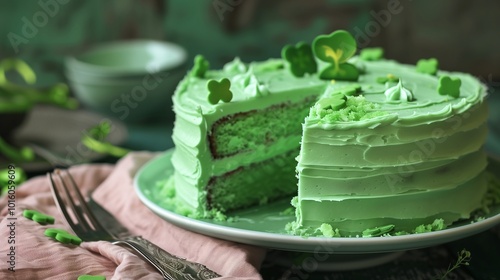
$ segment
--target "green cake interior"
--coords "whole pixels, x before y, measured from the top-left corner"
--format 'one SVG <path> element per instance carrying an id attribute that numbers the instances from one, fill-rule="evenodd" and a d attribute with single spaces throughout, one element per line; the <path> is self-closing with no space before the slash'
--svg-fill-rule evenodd
<path id="1" fill-rule="evenodd" d="M 274 105 L 265 109 L 239 113 L 222 118 L 212 125 L 212 128 L 208 136 L 212 155 L 216 158 L 220 158 L 250 151 L 257 151 L 264 146 L 269 146 L 276 142 L 276 140 L 291 137 L 296 137 L 302 134 L 301 124 L 308 113 L 311 105 L 314 104 L 314 98 L 309 98 L 297 103 L 290 102 Z"/>
<path id="2" fill-rule="evenodd" d="M 207 203 L 208 209 L 215 209 L 223 212 L 255 205 L 264 204 L 285 196 L 290 196 L 295 195 L 297 191 L 295 173 L 295 169 L 296 163 L 295 159 L 299 151 L 296 149 L 282 155 L 274 157 L 268 160 L 237 169 L 227 174 L 212 178 L 207 186 Z"/>

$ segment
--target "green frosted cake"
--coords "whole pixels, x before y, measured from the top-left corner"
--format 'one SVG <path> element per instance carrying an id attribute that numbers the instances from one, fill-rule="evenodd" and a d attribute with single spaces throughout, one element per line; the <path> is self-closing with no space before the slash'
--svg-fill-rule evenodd
<path id="1" fill-rule="evenodd" d="M 356 56 L 356 44 L 350 33 L 337 31 L 331 34 L 318 36 L 311 46 L 305 43 L 284 47 L 281 58 L 245 64 L 237 58 L 219 70 L 209 70 L 208 62 L 201 56 L 196 57 L 194 67 L 179 85 L 173 99 L 176 118 L 173 136 L 175 150 L 172 160 L 175 170 L 170 182 L 175 186 L 175 195 L 187 215 L 209 217 L 236 209 L 267 203 L 277 199 L 293 197 L 297 220 L 287 228 L 294 233 L 319 232 L 326 236 L 348 236 L 361 234 L 368 228 L 378 232 L 411 231 L 420 225 L 432 225 L 438 230 L 462 218 L 468 218 L 473 211 L 482 207 L 482 200 L 487 190 L 485 171 L 487 160 L 482 148 L 487 134 L 487 106 L 484 101 L 486 93 L 485 87 L 471 75 L 438 70 L 436 59 L 420 60 L 415 67 L 384 59 L 382 49 L 364 49 Z"/>

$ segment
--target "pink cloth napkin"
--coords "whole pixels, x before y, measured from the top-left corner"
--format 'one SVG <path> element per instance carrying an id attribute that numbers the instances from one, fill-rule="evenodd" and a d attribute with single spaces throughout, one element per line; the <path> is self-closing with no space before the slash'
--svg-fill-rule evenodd
<path id="1" fill-rule="evenodd" d="M 72 232 L 55 205 L 49 187 L 49 182 L 46 176 L 40 176 L 27 181 L 16 190 L 14 215 L 10 216 L 8 209 L 8 197 L 0 198 L 0 229 L 1 235 L 0 244 L 0 279 L 77 279 L 79 275 L 102 275 L 109 279 L 162 279 L 161 275 L 151 266 L 125 249 L 103 241 L 95 242 L 84 242 L 79 246 L 62 244 L 44 236 L 45 229 L 51 227 L 62 228 Z M 137 170 L 155 154 L 144 152 L 136 152 L 128 155 L 115 165 L 95 164 L 75 166 L 69 169 L 84 193 L 95 189 L 93 195 L 94 199 L 110 212 L 134 234 L 140 235 L 173 254 L 204 265 L 222 275 L 221 279 L 261 279 L 259 272 L 260 265 L 265 256 L 265 249 L 213 238 L 185 230 L 169 223 L 157 216 L 141 203 L 133 190 L 133 177 Z M 32 209 L 55 217 L 55 225 L 41 225 L 22 216 L 23 209 Z M 10 246 L 14 246 L 15 262 L 14 272 L 9 270 Z M 9 226 L 11 222 L 15 222 L 14 232 L 10 232 Z M 15 244 L 8 244 L 10 235 L 15 240 Z"/>

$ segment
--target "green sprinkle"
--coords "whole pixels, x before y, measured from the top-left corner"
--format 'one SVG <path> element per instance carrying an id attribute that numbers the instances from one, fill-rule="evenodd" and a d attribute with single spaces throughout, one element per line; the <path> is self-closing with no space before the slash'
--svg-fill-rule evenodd
<path id="1" fill-rule="evenodd" d="M 209 103 L 214 105 L 218 103 L 221 100 L 226 103 L 231 101 L 233 96 L 232 92 L 230 90 L 231 83 L 229 79 L 225 78 L 224 78 L 219 81 L 213 80 L 209 80 L 207 84 L 207 87 L 209 92 L 208 99 Z"/>
<path id="2" fill-rule="evenodd" d="M 427 74 L 434 75 L 437 73 L 438 69 L 438 60 L 434 58 L 429 58 L 431 59 L 420 59 L 417 63 L 416 67 L 416 71 L 419 72 Z"/>
<path id="3" fill-rule="evenodd" d="M 455 98 L 458 98 L 460 94 L 461 81 L 460 78 L 452 78 L 448 76 L 441 76 L 439 79 L 439 84 L 437 89 L 439 94 L 442 95 L 448 95 Z"/>
<path id="4" fill-rule="evenodd" d="M 102 275 L 81 275 L 76 279 L 79 280 L 106 280 L 106 277 Z"/>
<path id="5" fill-rule="evenodd" d="M 35 210 L 29 210 L 27 209 L 23 211 L 23 216 L 38 223 L 43 225 L 48 224 L 54 224 L 55 220 L 52 216 L 41 213 Z"/>
<path id="6" fill-rule="evenodd" d="M 365 237 L 373 237 L 380 236 L 384 234 L 386 234 L 390 232 L 394 229 L 395 226 L 391 224 L 392 225 L 387 225 L 373 228 L 364 230 L 362 233 L 362 236 Z"/>
<path id="7" fill-rule="evenodd" d="M 53 228 L 49 228 L 44 231 L 45 236 L 50 237 L 64 244 L 69 244 L 80 245 L 82 241 L 79 237 L 76 236 L 69 233 L 63 229 Z"/>
<path id="8" fill-rule="evenodd" d="M 383 48 L 366 48 L 360 51 L 360 57 L 362 60 L 369 61 L 374 61 L 379 60 L 383 58 L 384 52 Z"/>
<path id="9" fill-rule="evenodd" d="M 293 75 L 297 77 L 302 77 L 306 72 L 311 74 L 317 72 L 317 64 L 314 57 L 312 50 L 309 44 L 302 42 L 295 45 L 297 46 L 286 45 L 282 50 L 282 56 L 284 60 L 288 61 L 290 65 L 290 69 Z"/>

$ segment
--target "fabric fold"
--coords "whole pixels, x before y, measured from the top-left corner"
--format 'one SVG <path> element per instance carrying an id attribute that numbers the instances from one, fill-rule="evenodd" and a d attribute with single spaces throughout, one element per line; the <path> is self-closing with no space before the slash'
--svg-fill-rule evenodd
<path id="1" fill-rule="evenodd" d="M 161 275 L 151 266 L 124 248 L 105 242 L 84 242 L 79 246 L 62 244 L 44 236 L 44 229 L 51 227 L 59 227 L 71 231 L 53 201 L 47 176 L 38 176 L 27 181 L 16 190 L 15 207 L 14 215 L 16 228 L 15 233 L 15 272 L 10 271 L 6 263 L 10 249 L 5 238 L 0 248 L 0 259 L 3 263 L 0 269 L 0 279 L 75 279 L 80 275 L 104 275 L 108 279 L 162 279 Z M 92 197 L 133 233 L 144 237 L 174 255 L 203 264 L 222 275 L 221 279 L 261 279 L 259 269 L 266 253 L 265 249 L 210 237 L 182 229 L 167 222 L 152 212 L 139 200 L 134 190 L 133 179 L 138 169 L 156 154 L 146 152 L 134 152 L 121 159 L 116 165 L 104 164 L 88 164 L 71 167 L 70 171 L 84 194 L 92 193 Z M 54 225 L 41 225 L 22 216 L 23 209 L 33 209 L 46 214 L 54 216 L 56 221 Z M 0 202 L 0 228 L 3 236 L 8 236 L 9 214 L 8 197 L 1 197 Z"/>

